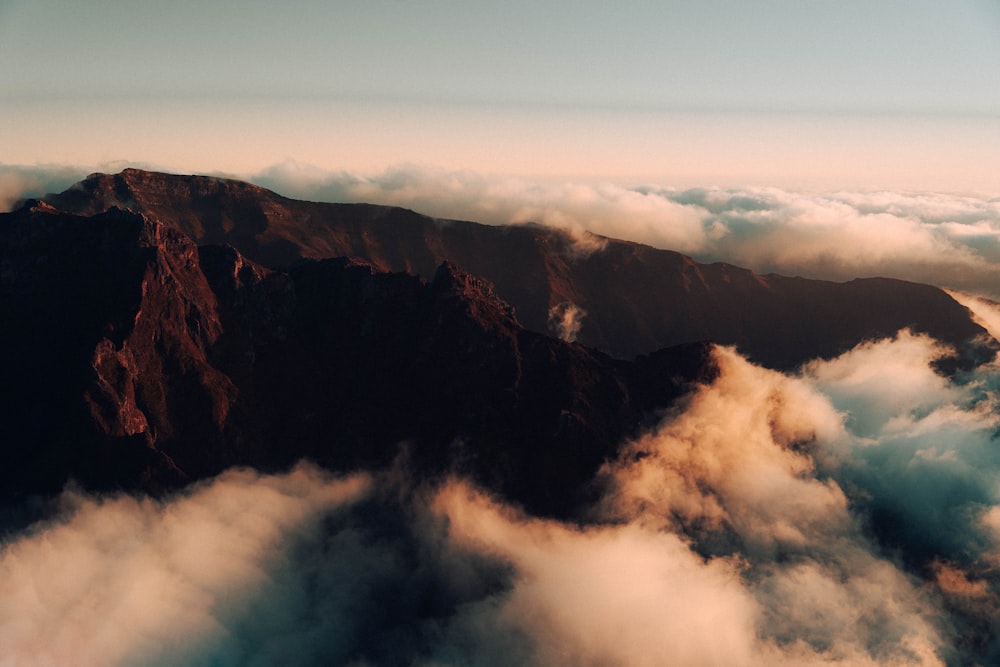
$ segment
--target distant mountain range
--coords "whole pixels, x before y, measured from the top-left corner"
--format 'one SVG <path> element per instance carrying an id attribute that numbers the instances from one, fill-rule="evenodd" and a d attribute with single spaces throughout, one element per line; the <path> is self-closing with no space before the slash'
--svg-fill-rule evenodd
<path id="1" fill-rule="evenodd" d="M 983 334 L 966 309 L 937 287 L 887 279 L 865 279 L 844 284 L 760 274 L 726 264 L 705 265 L 673 252 L 603 237 L 576 238 L 563 231 L 534 225 L 501 227 L 429 218 L 397 207 L 299 202 L 239 181 L 128 170 L 116 175 L 95 174 L 62 193 L 31 201 L 0 218 L 0 362 L 6 373 L 0 397 L 0 502 L 60 489 L 70 478 L 96 489 L 166 490 L 238 464 L 276 470 L 306 456 L 336 470 L 388 465 L 397 460 L 432 473 L 461 472 L 537 513 L 566 516 L 586 498 L 593 475 L 624 438 L 640 433 L 695 385 L 715 377 L 710 342 L 734 344 L 761 363 L 787 368 L 908 327 L 957 346 L 972 364 L 984 350 Z"/>

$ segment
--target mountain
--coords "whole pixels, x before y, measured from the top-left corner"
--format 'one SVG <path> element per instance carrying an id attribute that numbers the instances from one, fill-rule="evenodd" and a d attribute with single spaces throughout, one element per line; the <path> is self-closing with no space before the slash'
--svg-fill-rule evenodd
<path id="1" fill-rule="evenodd" d="M 782 368 L 911 326 L 975 354 L 981 330 L 965 309 L 936 287 L 885 279 L 839 283 L 760 275 L 724 264 L 702 265 L 682 255 L 613 239 L 589 239 L 587 248 L 565 232 L 538 226 L 499 227 L 433 219 L 399 208 L 298 202 L 238 181 L 127 170 L 115 176 L 94 175 L 71 189 L 0 216 L 0 360 L 5 376 L 0 401 L 0 500 L 60 489 L 70 478 L 94 489 L 165 490 L 237 465 L 276 470 L 304 457 L 338 470 L 387 465 L 402 456 L 410 468 L 437 474 L 459 472 L 540 514 L 568 515 L 577 506 L 602 462 L 616 456 L 618 444 L 654 422 L 695 384 L 715 376 L 708 340 L 737 344 L 760 360 Z M 547 335 L 552 310 L 585 309 L 578 337 L 590 346 Z M 614 356 L 638 352 L 630 362 Z"/>
<path id="2" fill-rule="evenodd" d="M 264 268 L 228 245 L 198 245 L 185 234 L 146 215 L 114 207 L 93 216 L 74 215 L 35 200 L 13 213 L 0 215 L 0 364 L 5 370 L 0 407 L 0 501 L 8 502 L 27 494 L 58 491 L 71 478 L 91 489 L 166 490 L 240 464 L 272 471 L 305 457 L 339 470 L 388 465 L 402 455 L 411 469 L 436 474 L 459 472 L 539 513 L 566 515 L 577 505 L 602 462 L 615 456 L 621 439 L 639 432 L 697 382 L 713 376 L 707 343 L 664 350 L 630 362 L 526 329 L 488 283 L 448 261 L 441 264 L 428 281 L 411 274 L 386 272 L 366 260 L 345 257 L 302 262 L 287 270 Z"/>
<path id="3" fill-rule="evenodd" d="M 735 345 L 757 363 L 788 370 L 813 357 L 833 357 L 864 340 L 890 336 L 905 326 L 976 354 L 969 341 L 985 333 L 971 318 L 967 310 L 937 287 L 883 278 L 868 278 L 842 283 L 760 274 L 724 263 L 701 264 L 682 254 L 629 242 L 590 235 L 582 238 L 539 225 L 497 226 L 431 218 L 405 209 L 365 204 L 333 204 L 296 201 L 244 182 L 200 176 L 180 176 L 129 169 L 115 175 L 94 174 L 62 193 L 47 196 L 44 201 L 61 210 L 92 216 L 114 207 L 128 208 L 183 232 L 198 244 L 230 244 L 246 257 L 270 268 L 288 268 L 304 258 L 362 257 L 380 271 L 413 273 L 429 280 L 446 259 L 493 284 L 498 295 L 515 308 L 519 319 L 528 329 L 562 335 L 619 358 L 629 358 L 669 346 L 704 340 Z M 560 330 L 559 323 L 567 313 L 575 317 L 577 331 Z"/>

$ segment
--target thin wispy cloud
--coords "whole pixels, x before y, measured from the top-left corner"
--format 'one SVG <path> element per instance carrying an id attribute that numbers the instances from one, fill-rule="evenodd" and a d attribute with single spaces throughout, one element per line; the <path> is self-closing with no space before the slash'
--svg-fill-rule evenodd
<path id="1" fill-rule="evenodd" d="M 39 197 L 50 192 L 63 190 L 81 178 L 83 173 L 78 169 L 66 166 L 50 166 L 24 167 L 4 165 L 0 164 L 0 211 L 8 211 L 21 200 L 30 197 Z"/>

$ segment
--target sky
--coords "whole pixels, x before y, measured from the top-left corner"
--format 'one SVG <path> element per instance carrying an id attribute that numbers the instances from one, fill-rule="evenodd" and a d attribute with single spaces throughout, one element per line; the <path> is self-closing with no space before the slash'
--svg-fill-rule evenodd
<path id="1" fill-rule="evenodd" d="M 110 171 L 123 164 L 140 164 L 172 171 L 252 176 L 281 163 L 370 176 L 404 165 L 549 182 L 610 182 L 625 186 L 771 186 L 789 189 L 901 189 L 998 194 L 1000 165 L 1000 4 L 993 0 L 835 0 L 717 0 L 681 2 L 479 2 L 383 0 L 364 2 L 171 2 L 0 0 L 0 163 L 24 166 L 55 165 Z"/>

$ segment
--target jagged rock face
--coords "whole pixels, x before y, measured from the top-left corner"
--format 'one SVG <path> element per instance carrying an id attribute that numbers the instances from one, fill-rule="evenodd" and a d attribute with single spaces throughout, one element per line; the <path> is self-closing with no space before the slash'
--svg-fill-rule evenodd
<path id="1" fill-rule="evenodd" d="M 8 370 L 0 412 L 0 496 L 9 499 L 23 493 L 57 490 L 71 477 L 90 487 L 156 490 L 210 475 L 236 464 L 275 469 L 307 456 L 333 468 L 388 465 L 403 449 L 412 466 L 434 474 L 457 469 L 541 513 L 569 514 L 603 460 L 615 455 L 617 445 L 687 390 L 689 383 L 712 376 L 708 345 L 697 345 L 630 363 L 524 329 L 491 285 L 448 262 L 441 265 L 429 282 L 411 274 L 383 272 L 367 261 L 347 258 L 305 262 L 287 271 L 267 270 L 228 246 L 197 246 L 184 233 L 141 214 L 115 209 L 90 217 L 66 214 L 36 202 L 14 213 L 0 215 L 0 306 L 10 317 L 0 329 L 0 362 Z"/>
<path id="2" fill-rule="evenodd" d="M 250 184 L 221 179 L 126 170 L 117 175 L 96 174 L 63 193 L 45 198 L 55 206 L 91 216 L 113 205 L 129 207 L 183 231 L 199 243 L 229 243 L 250 259 L 272 267 L 287 267 L 302 258 L 363 257 L 384 271 L 407 271 L 431 279 L 441 262 L 450 260 L 494 285 L 500 297 L 515 307 L 520 321 L 533 331 L 553 332 L 553 316 L 570 308 L 579 315 L 575 340 L 620 358 L 631 358 L 660 348 L 700 340 L 736 345 L 756 362 L 787 370 L 813 357 L 832 357 L 867 339 L 890 336 L 905 326 L 976 353 L 967 341 L 985 332 L 972 321 L 967 310 L 938 288 L 896 280 L 868 279 L 839 283 L 758 274 L 726 264 L 700 264 L 683 255 L 623 241 L 593 237 L 582 242 L 561 231 L 536 226 L 494 227 L 467 222 L 436 220 L 404 209 L 369 205 L 325 204 L 294 201 Z"/>
<path id="3" fill-rule="evenodd" d="M 230 366 L 232 375 L 251 378 L 240 387 L 254 387 L 253 411 L 263 443 L 273 444 L 267 459 L 281 465 L 304 455 L 336 468 L 386 465 L 399 454 L 401 442 L 410 467 L 432 473 L 446 470 L 464 473 L 539 512 L 565 514 L 577 503 L 600 464 L 613 456 L 621 439 L 636 432 L 688 390 L 690 383 L 712 377 L 708 345 L 702 344 L 664 353 L 656 362 L 641 364 L 617 361 L 579 345 L 568 344 L 524 329 L 488 284 L 450 263 L 443 264 L 429 283 L 411 275 L 383 273 L 362 260 L 339 258 L 303 264 L 288 272 L 296 304 L 282 331 L 250 353 L 229 349 L 228 357 L 254 361 L 240 369 Z M 272 271 L 271 281 L 285 275 Z"/>
<path id="4" fill-rule="evenodd" d="M 207 352 L 221 333 L 214 295 L 198 266 L 197 246 L 183 234 L 133 213 L 114 209 L 90 219 L 58 213 L 37 206 L 6 216 L 0 227 L 0 306 L 10 319 L 2 329 L 2 363 L 7 372 L 4 395 L 2 487 L 51 488 L 64 484 L 63 467 L 72 467 L 83 481 L 99 487 L 109 468 L 126 477 L 142 477 L 152 485 L 174 483 L 189 473 L 202 474 L 201 455 L 181 446 L 169 455 L 154 445 L 159 442 L 193 443 L 190 437 L 207 427 L 222 430 L 234 388 L 226 377 L 208 363 Z"/>

